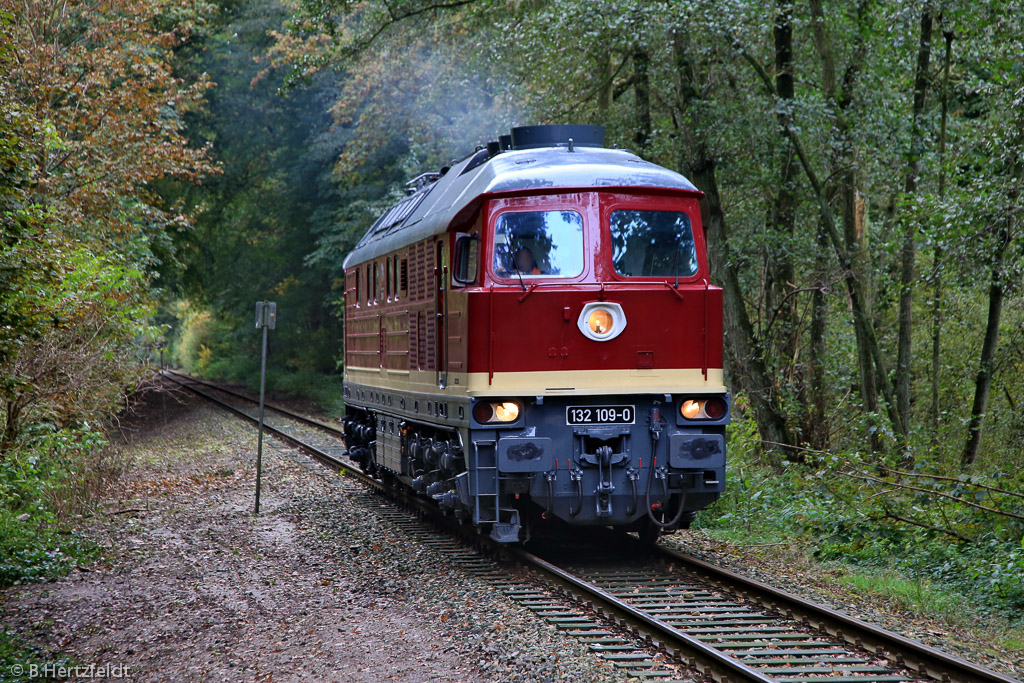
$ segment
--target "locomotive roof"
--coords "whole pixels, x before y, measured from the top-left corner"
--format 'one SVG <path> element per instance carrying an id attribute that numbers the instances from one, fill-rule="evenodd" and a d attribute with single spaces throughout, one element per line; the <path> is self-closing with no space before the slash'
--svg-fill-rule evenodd
<path id="1" fill-rule="evenodd" d="M 493 154 L 484 148 L 453 165 L 446 173 L 427 185 L 422 176 L 415 181 L 423 188 L 394 205 L 377 220 L 343 262 L 346 268 L 446 231 L 456 218 L 466 218 L 466 210 L 474 211 L 484 195 L 536 189 L 572 189 L 626 187 L 645 187 L 697 192 L 695 186 L 682 175 L 645 160 L 627 151 L 598 147 L 561 145 L 552 147 L 511 150 Z"/>

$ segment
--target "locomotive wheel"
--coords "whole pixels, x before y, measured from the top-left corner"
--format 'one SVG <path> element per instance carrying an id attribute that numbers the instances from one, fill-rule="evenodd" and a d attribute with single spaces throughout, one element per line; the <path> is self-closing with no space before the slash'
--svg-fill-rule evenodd
<path id="1" fill-rule="evenodd" d="M 646 518 L 641 521 L 640 527 L 637 530 L 637 532 L 640 544 L 645 548 L 653 546 L 661 535 L 662 530 Z"/>

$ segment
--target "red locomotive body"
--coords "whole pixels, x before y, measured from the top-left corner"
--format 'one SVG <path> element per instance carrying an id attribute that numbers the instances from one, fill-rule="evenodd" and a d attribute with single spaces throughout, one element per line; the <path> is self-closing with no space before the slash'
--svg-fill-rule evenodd
<path id="1" fill-rule="evenodd" d="M 346 429 L 351 454 L 370 468 L 397 478 L 505 542 L 519 540 L 531 524 L 551 516 L 572 524 L 603 524 L 647 532 L 683 526 L 723 491 L 728 401 L 723 381 L 721 289 L 710 285 L 698 191 L 684 178 L 623 151 L 600 148 L 595 127 L 558 126 L 514 129 L 512 144 L 480 150 L 439 176 L 420 178 L 409 196 L 380 218 L 346 260 Z"/>

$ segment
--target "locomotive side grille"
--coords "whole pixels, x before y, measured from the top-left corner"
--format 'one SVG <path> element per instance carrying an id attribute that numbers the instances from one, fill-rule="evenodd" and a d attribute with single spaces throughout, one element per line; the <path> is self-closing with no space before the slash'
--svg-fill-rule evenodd
<path id="1" fill-rule="evenodd" d="M 426 299 L 429 290 L 428 285 L 432 271 L 430 267 L 430 245 L 424 242 L 413 245 L 411 259 L 411 271 L 410 296 L 413 301 L 422 301 Z"/>
<path id="2" fill-rule="evenodd" d="M 418 349 L 417 364 L 418 369 L 426 369 L 427 350 L 425 341 L 427 337 L 425 314 L 422 311 L 417 313 L 417 324 L 416 333 L 418 341 L 417 348 Z"/>
<path id="3" fill-rule="evenodd" d="M 425 364 L 421 365 L 421 369 L 436 370 L 436 317 L 432 315 L 425 315 L 421 312 L 421 316 L 426 319 L 425 334 L 421 339 L 421 348 L 425 348 Z"/>
<path id="4" fill-rule="evenodd" d="M 409 342 L 410 346 L 409 353 L 409 370 L 415 370 L 420 368 L 420 345 L 419 341 L 420 337 L 419 332 L 419 314 L 412 312 L 409 315 Z"/>

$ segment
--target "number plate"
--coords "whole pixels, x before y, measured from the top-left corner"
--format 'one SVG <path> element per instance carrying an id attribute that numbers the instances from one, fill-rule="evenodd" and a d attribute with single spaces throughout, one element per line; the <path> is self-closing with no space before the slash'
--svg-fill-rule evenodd
<path id="1" fill-rule="evenodd" d="M 566 417 L 567 425 L 598 425 L 621 424 L 633 424 L 635 420 L 635 405 L 609 405 L 607 406 L 567 406 L 566 411 Z"/>

